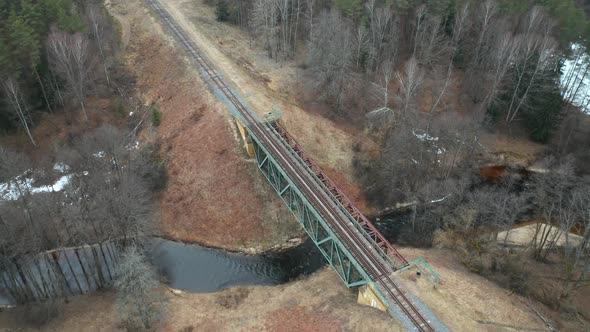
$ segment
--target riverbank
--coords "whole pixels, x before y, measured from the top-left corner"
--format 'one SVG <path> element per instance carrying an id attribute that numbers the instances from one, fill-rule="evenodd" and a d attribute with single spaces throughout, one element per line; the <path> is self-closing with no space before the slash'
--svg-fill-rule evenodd
<path id="1" fill-rule="evenodd" d="M 356 304 L 356 293 L 345 288 L 336 274 L 327 267 L 307 277 L 285 285 L 268 287 L 264 286 L 240 287 L 233 288 L 217 293 L 198 294 L 180 293 L 174 294 L 163 285 L 162 289 L 168 301 L 166 320 L 156 327 L 157 331 L 316 331 L 402 331 L 386 313 L 367 307 Z M 90 331 L 124 331 L 114 306 L 115 293 L 110 291 L 72 298 L 70 303 L 64 305 L 61 315 L 40 330 L 49 332 Z M 19 314 L 15 311 L 0 312 L 0 331 L 40 331 L 34 327 L 27 327 L 18 321 Z"/>
<path id="2" fill-rule="evenodd" d="M 285 284 L 270 286 L 237 286 L 214 293 L 193 294 L 171 290 L 167 284 L 162 283 L 162 290 L 168 301 L 166 320 L 154 330 L 161 331 L 281 331 L 401 331 L 397 322 L 387 314 L 376 309 L 357 304 L 357 289 L 346 289 L 335 272 L 329 266 L 309 275 L 305 275 Z M 535 311 L 547 317 L 555 318 L 547 308 L 518 295 L 505 290 L 489 280 L 470 272 L 450 250 L 400 248 L 410 260 L 422 255 L 443 278 L 444 283 L 434 288 L 428 281 L 407 275 L 400 278 L 401 285 L 419 296 L 450 329 L 458 331 L 505 331 L 507 326 L 523 329 L 545 329 L 544 324 Z M 115 295 L 111 290 L 69 298 L 71 302 L 65 305 L 60 315 L 40 329 L 29 327 L 18 321 L 20 307 L 0 313 L 0 331 L 123 331 L 114 303 Z M 193 268 L 194 280 L 208 275 L 207 264 L 190 264 Z M 575 325 L 557 325 L 563 331 L 574 331 Z"/>

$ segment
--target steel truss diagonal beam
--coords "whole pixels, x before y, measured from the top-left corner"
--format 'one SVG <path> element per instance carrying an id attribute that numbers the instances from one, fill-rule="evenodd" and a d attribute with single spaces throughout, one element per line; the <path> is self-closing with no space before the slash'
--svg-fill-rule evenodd
<path id="1" fill-rule="evenodd" d="M 362 285 L 368 282 L 363 275 L 363 271 L 346 248 L 332 232 L 326 222 L 322 219 L 309 201 L 296 188 L 280 167 L 258 142 L 254 138 L 253 142 L 256 160 L 259 168 L 265 177 L 287 206 L 325 258 L 339 276 L 348 288 Z"/>

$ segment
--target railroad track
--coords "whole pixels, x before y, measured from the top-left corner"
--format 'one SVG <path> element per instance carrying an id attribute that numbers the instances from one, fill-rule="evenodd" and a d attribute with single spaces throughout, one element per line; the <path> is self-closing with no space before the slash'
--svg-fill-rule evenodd
<path id="1" fill-rule="evenodd" d="M 381 255 L 381 243 L 372 241 L 364 230 L 359 228 L 358 220 L 342 209 L 342 199 L 334 200 L 336 194 L 330 191 L 314 171 L 315 164 L 306 163 L 301 157 L 277 130 L 276 126 L 271 123 L 259 121 L 242 103 L 222 79 L 208 60 L 204 58 L 197 48 L 187 37 L 183 30 L 157 0 L 146 0 L 152 9 L 159 15 L 163 22 L 172 32 L 178 41 L 207 74 L 212 81 L 235 108 L 243 125 L 249 129 L 251 135 L 258 139 L 280 165 L 325 221 L 351 254 L 359 263 L 370 278 L 384 292 L 389 304 L 395 303 L 418 330 L 427 332 L 436 331 L 421 314 L 391 277 L 391 273 L 396 270 L 395 266 Z M 369 236 L 382 236 L 375 229 Z M 405 263 L 405 259 L 396 250 L 393 254 L 398 255 Z"/>

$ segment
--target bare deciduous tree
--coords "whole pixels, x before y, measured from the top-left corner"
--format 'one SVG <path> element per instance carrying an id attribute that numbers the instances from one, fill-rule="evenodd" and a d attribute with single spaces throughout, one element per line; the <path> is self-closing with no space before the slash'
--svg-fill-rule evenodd
<path id="1" fill-rule="evenodd" d="M 15 114 L 18 118 L 21 125 L 25 130 L 32 144 L 37 145 L 33 137 L 29 126 L 32 122 L 31 116 L 20 88 L 17 82 L 14 78 L 10 77 L 2 81 L 2 86 L 5 93 L 9 100 L 10 108 Z"/>
<path id="2" fill-rule="evenodd" d="M 391 62 L 385 62 L 382 67 L 383 80 L 382 84 L 373 83 L 373 85 L 381 96 L 379 96 L 384 106 L 370 112 L 367 115 L 370 124 L 375 124 L 386 132 L 394 126 L 396 122 L 400 120 L 406 122 L 415 122 L 415 119 L 418 115 L 414 109 L 417 94 L 423 79 L 423 73 L 415 59 L 412 58 L 405 64 L 403 73 L 396 73 L 395 77 L 399 84 L 399 91 L 395 97 L 396 105 L 395 110 L 388 107 L 389 103 L 389 85 L 392 75 L 393 66 Z"/>
<path id="3" fill-rule="evenodd" d="M 495 42 L 495 46 L 488 56 L 489 56 L 490 69 L 486 79 L 488 81 L 487 86 L 487 93 L 481 104 L 479 115 L 483 116 L 491 104 L 495 102 L 502 88 L 502 84 L 518 52 L 522 39 L 514 36 L 508 32 L 500 36 Z"/>
<path id="4" fill-rule="evenodd" d="M 557 224 L 560 220 L 560 209 L 563 214 L 568 207 L 568 202 L 571 198 L 570 191 L 576 180 L 573 165 L 573 160 L 567 159 L 561 161 L 557 161 L 553 158 L 549 158 L 544 161 L 548 165 L 549 173 L 536 175 L 533 181 L 534 202 L 540 216 L 542 222 L 536 224 L 535 233 L 531 241 L 531 245 L 536 259 L 545 259 L 549 253 L 554 249 L 557 242 L 562 234 L 562 230 L 556 231 L 552 224 Z"/>
<path id="5" fill-rule="evenodd" d="M 394 61 L 397 57 L 398 49 L 398 36 L 399 32 L 398 23 L 391 10 L 385 6 L 381 7 L 376 6 L 375 0 L 371 0 L 367 2 L 366 7 L 368 13 L 369 25 L 369 43 L 367 51 L 368 58 L 367 61 L 367 69 L 373 71 L 380 67 L 384 61 Z"/>
<path id="6" fill-rule="evenodd" d="M 309 61 L 314 79 L 314 87 L 316 91 L 324 91 L 326 98 L 333 101 L 339 111 L 342 107 L 344 94 L 346 85 L 353 62 L 353 35 L 345 19 L 335 10 L 329 12 L 325 12 L 318 18 L 317 31 L 309 47 Z"/>
<path id="7" fill-rule="evenodd" d="M 316 8 L 316 4 L 317 0 L 306 0 L 305 2 L 306 6 L 306 10 L 304 11 L 304 15 L 307 19 L 308 23 L 309 37 L 309 41 L 313 40 L 314 30 L 314 20 Z"/>
<path id="8" fill-rule="evenodd" d="M 565 260 L 566 272 L 566 276 L 563 287 L 563 293 L 566 297 L 571 295 L 578 288 L 590 286 L 590 193 L 589 184 L 585 183 L 572 193 L 572 200 L 575 210 L 575 214 L 581 221 L 576 229 L 581 230 L 581 241 L 575 245 L 572 245 L 569 240 L 569 234 L 571 227 L 566 230 Z"/>
<path id="9" fill-rule="evenodd" d="M 557 44 L 551 35 L 553 27 L 553 23 L 544 13 L 539 7 L 533 7 L 527 17 L 526 26 L 522 35 L 523 41 L 520 45 L 521 49 L 517 58 L 519 63 L 516 67 L 519 72 L 514 86 L 514 90 L 506 115 L 505 121 L 509 123 L 513 121 L 523 106 L 528 100 L 529 93 L 534 89 L 544 69 L 552 66 L 555 60 L 554 54 Z M 521 95 L 520 93 L 521 87 L 526 87 Z M 526 80 L 525 76 L 530 76 Z"/>
<path id="10" fill-rule="evenodd" d="M 458 51 L 459 44 L 468 29 L 470 24 L 469 19 L 469 3 L 465 3 L 461 10 L 456 13 L 450 45 L 450 53 L 445 78 L 441 89 L 437 97 L 430 110 L 430 113 L 434 113 L 446 92 L 451 79 L 455 57 Z"/>
<path id="11" fill-rule="evenodd" d="M 420 22 L 416 26 L 414 51 L 413 56 L 421 65 L 434 66 L 439 63 L 448 51 L 448 42 L 445 37 L 443 29 L 442 19 L 438 16 L 429 14 L 425 9 L 421 10 L 417 10 L 417 16 L 416 20 Z"/>
<path id="12" fill-rule="evenodd" d="M 252 7 L 252 13 L 250 23 L 253 32 L 257 35 L 261 36 L 264 41 L 264 46 L 267 50 L 270 57 L 278 58 L 280 56 L 287 57 L 292 56 L 295 49 L 299 27 L 299 19 L 301 11 L 301 0 L 254 0 Z M 311 11 L 308 15 L 313 15 L 313 3 L 311 3 Z M 314 22 L 312 17 L 309 22 Z"/>
<path id="13" fill-rule="evenodd" d="M 475 27 L 474 29 L 477 33 L 474 50 L 466 72 L 466 76 L 463 82 L 464 88 L 473 100 L 480 103 L 485 97 L 485 89 L 481 89 L 481 83 L 486 83 L 481 81 L 481 78 L 485 76 L 488 70 L 491 70 L 493 61 L 485 61 L 491 59 L 487 54 L 493 52 L 494 40 L 494 34 L 504 34 L 505 32 L 501 30 L 496 25 L 496 31 L 492 30 L 496 22 L 498 8 L 497 3 L 493 0 L 486 0 L 476 8 L 474 22 Z"/>
<path id="14" fill-rule="evenodd" d="M 105 22 L 105 18 L 99 7 L 92 4 L 87 7 L 87 15 L 94 38 L 99 51 L 103 66 L 107 83 L 110 85 L 109 69 L 107 57 L 104 46 L 106 37 L 105 30 L 107 23 Z"/>
<path id="15" fill-rule="evenodd" d="M 358 69 L 360 67 L 363 54 L 366 50 L 369 42 L 368 38 L 368 34 L 367 30 L 364 25 L 359 25 L 356 32 L 355 36 L 356 56 L 355 54 L 356 60 L 356 65 Z"/>
<path id="16" fill-rule="evenodd" d="M 423 74 L 416 59 L 412 58 L 405 64 L 404 73 L 397 73 L 396 76 L 400 86 L 397 98 L 398 108 L 400 111 L 402 118 L 406 117 L 415 102 L 416 95 L 422 83 L 423 78 Z"/>
<path id="17" fill-rule="evenodd" d="M 51 63 L 58 73 L 63 76 L 81 108 L 85 121 L 88 121 L 88 116 L 85 107 L 85 99 L 90 76 L 93 64 L 93 59 L 89 51 L 88 41 L 85 35 L 80 33 L 70 34 L 53 29 L 49 35 L 48 40 L 48 49 Z"/>
<path id="18" fill-rule="evenodd" d="M 148 262 L 140 248 L 135 245 L 131 245 L 122 253 L 117 270 L 117 278 L 115 282 L 115 287 L 117 291 L 117 298 L 116 305 L 119 312 L 131 327 L 136 327 L 138 324 L 146 329 L 152 328 L 154 324 L 161 320 L 164 312 L 165 298 L 159 291 L 159 285 L 158 276 L 155 270 Z"/>

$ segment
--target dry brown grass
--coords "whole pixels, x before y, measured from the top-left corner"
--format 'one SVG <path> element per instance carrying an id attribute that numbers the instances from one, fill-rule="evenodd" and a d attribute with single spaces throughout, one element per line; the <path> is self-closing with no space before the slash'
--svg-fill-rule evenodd
<path id="1" fill-rule="evenodd" d="M 542 324 L 541 320 L 534 313 L 531 307 L 550 320 L 552 325 L 563 331 L 578 331 L 587 329 L 590 325 L 590 287 L 580 288 L 568 298 L 563 297 L 564 277 L 565 268 L 560 254 L 552 252 L 544 262 L 536 261 L 530 253 L 503 249 L 488 237 L 482 234 L 473 234 L 469 237 L 464 234 L 456 234 L 449 231 L 436 235 L 436 245 L 452 249 L 409 250 L 411 255 L 423 255 L 441 275 L 444 281 L 443 287 L 433 293 L 425 281 L 409 282 L 417 279 L 412 275 L 404 275 L 410 290 L 415 292 L 435 310 L 441 307 L 441 301 L 462 302 L 458 305 L 451 306 L 460 310 L 471 307 L 484 314 L 472 316 L 474 320 L 497 323 L 518 326 L 525 324 L 532 318 Z M 454 310 L 444 310 L 441 315 L 447 315 Z M 469 244 L 465 244 L 465 238 L 474 239 Z M 408 253 L 407 248 L 401 252 Z M 493 320 L 498 316 L 501 320 Z"/>
<path id="2" fill-rule="evenodd" d="M 247 158 L 244 150 L 236 135 L 225 107 L 215 101 L 197 75 L 158 26 L 157 21 L 146 19 L 148 12 L 142 1 L 129 1 L 113 1 L 112 10 L 119 16 L 124 15 L 129 22 L 131 36 L 125 55 L 127 64 L 135 75 L 137 87 L 145 103 L 155 103 L 162 114 L 162 121 L 155 135 L 143 135 L 149 139 L 158 140 L 168 173 L 168 186 L 160 195 L 159 214 L 164 235 L 179 240 L 235 250 L 261 251 L 300 234 L 298 225 L 269 186 L 264 184 L 264 180 L 253 162 Z"/>
<path id="3" fill-rule="evenodd" d="M 409 274 L 401 277 L 402 283 L 406 289 L 420 298 L 451 330 L 460 331 L 502 331 L 506 330 L 493 325 L 482 325 L 476 321 L 486 321 L 528 328 L 544 328 L 543 322 L 530 311 L 524 304 L 524 298 L 501 288 L 494 283 L 468 270 L 463 266 L 452 251 L 444 249 L 426 249 L 403 248 L 402 253 L 409 259 L 414 259 L 421 256 L 440 274 L 444 281 L 444 285 L 435 287 L 425 278 L 416 278 L 416 281 L 412 281 Z"/>

